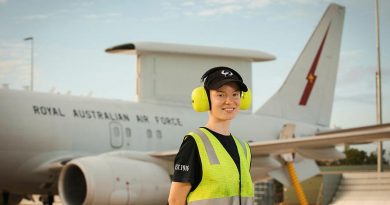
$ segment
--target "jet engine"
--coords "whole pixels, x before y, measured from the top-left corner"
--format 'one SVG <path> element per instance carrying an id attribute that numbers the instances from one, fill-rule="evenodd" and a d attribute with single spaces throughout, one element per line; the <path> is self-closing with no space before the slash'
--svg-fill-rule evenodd
<path id="1" fill-rule="evenodd" d="M 100 155 L 102 156 L 85 157 L 70 161 L 63 169 L 60 175 L 59 182 L 59 192 L 63 204 L 70 205 L 100 205 L 119 205 L 130 204 L 145 205 L 166 204 L 170 186 L 170 177 L 166 170 L 156 164 L 148 162 L 112 156 Z"/>

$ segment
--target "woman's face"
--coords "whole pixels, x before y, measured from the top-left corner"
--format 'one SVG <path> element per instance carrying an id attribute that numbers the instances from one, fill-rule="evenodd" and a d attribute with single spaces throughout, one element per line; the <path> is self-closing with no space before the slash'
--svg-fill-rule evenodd
<path id="1" fill-rule="evenodd" d="M 237 84 L 232 82 L 233 83 L 228 83 L 224 85 L 216 90 L 210 90 L 211 110 L 211 116 L 215 118 L 216 120 L 221 121 L 231 120 L 236 116 L 239 111 L 241 98 L 241 93 Z"/>

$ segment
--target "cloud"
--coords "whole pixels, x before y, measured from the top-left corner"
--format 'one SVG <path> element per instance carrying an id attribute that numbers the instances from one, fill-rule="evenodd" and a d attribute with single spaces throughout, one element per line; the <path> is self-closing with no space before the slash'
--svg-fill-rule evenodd
<path id="1" fill-rule="evenodd" d="M 115 21 L 117 19 L 123 15 L 119 13 L 104 13 L 100 14 L 87 14 L 82 17 L 88 20 L 92 20 L 101 22 L 106 23 L 111 23 Z"/>
<path id="2" fill-rule="evenodd" d="M 370 55 L 367 50 L 359 49 L 352 50 L 342 50 L 340 57 L 339 70 L 338 74 L 335 99 L 341 101 L 354 101 L 369 104 L 375 104 L 376 98 L 376 62 L 367 60 Z M 382 92 L 383 98 L 390 97 L 390 92 L 388 92 L 390 89 L 390 71 L 389 67 L 383 67 L 384 64 L 382 64 L 381 74 L 382 76 Z"/>
<path id="3" fill-rule="evenodd" d="M 26 15 L 18 18 L 24 21 L 29 21 L 44 20 L 57 16 L 62 13 L 66 13 L 67 12 L 63 9 L 64 10 L 55 11 L 47 13 L 42 13 L 38 14 Z"/>
<path id="4" fill-rule="evenodd" d="M 248 7 L 253 9 L 254 8 L 260 8 L 265 7 L 271 4 L 272 3 L 271 0 L 252 0 L 254 1 L 250 1 Z"/>
<path id="5" fill-rule="evenodd" d="M 3 3 L 4 3 L 4 4 L 8 2 L 8 0 L 0 0 L 0 4 Z"/>
<path id="6" fill-rule="evenodd" d="M 273 2 L 277 2 L 278 4 L 285 5 L 295 5 L 299 4 L 304 5 L 309 5 L 320 4 L 324 2 L 324 0 L 320 1 L 306 0 L 278 0 Z M 327 0 L 331 2 L 333 0 Z"/>
<path id="7" fill-rule="evenodd" d="M 272 2 L 269 0 L 207 0 L 203 1 L 187 1 L 181 4 L 182 9 L 181 10 L 183 15 L 194 15 L 202 17 L 218 16 L 223 15 L 230 15 L 249 10 L 253 10 L 259 8 L 264 7 L 270 4 Z"/>
<path id="8" fill-rule="evenodd" d="M 189 0 L 181 4 L 182 9 L 182 13 L 186 15 L 194 15 L 202 17 L 206 17 L 215 16 L 236 14 L 241 12 L 243 15 L 247 15 L 248 11 L 250 12 L 255 11 L 259 9 L 265 8 L 273 5 L 286 7 L 299 4 L 302 5 L 308 5 L 321 4 L 321 1 L 303 0 L 241 0 L 211 0 L 197 1 Z M 305 14 L 300 14 L 298 15 L 302 16 Z M 277 15 L 283 15 L 281 13 Z"/>
<path id="9" fill-rule="evenodd" d="M 234 3 L 235 4 L 239 2 L 240 1 L 234 0 L 206 0 L 207 3 L 218 4 L 230 4 Z"/>
<path id="10" fill-rule="evenodd" d="M 33 15 L 25 16 L 21 17 L 22 20 L 43 20 L 48 18 L 52 15 L 46 14 L 35 14 L 37 15 Z"/>
<path id="11" fill-rule="evenodd" d="M 335 100 L 357 101 L 365 103 L 371 103 L 375 102 L 375 72 L 371 66 L 354 65 L 356 66 L 344 67 L 339 67 L 340 70 L 337 81 L 336 93 Z"/>
<path id="12" fill-rule="evenodd" d="M 105 19 L 116 18 L 122 16 L 120 13 L 104 13 L 102 14 L 90 14 L 84 15 L 84 18 L 91 19 Z"/>
<path id="13" fill-rule="evenodd" d="M 0 84 L 11 84 L 12 87 L 18 86 L 22 86 L 28 83 L 29 75 L 30 63 L 26 49 L 25 45 L 21 43 L 16 43 L 0 41 Z"/>
<path id="14" fill-rule="evenodd" d="M 50 12 L 34 14 L 34 13 L 31 14 L 18 17 L 18 19 L 22 20 L 23 21 L 30 21 L 45 20 L 61 16 L 66 16 L 70 15 L 69 13 L 74 11 L 72 9 L 62 8 L 63 9 L 55 10 L 51 10 Z"/>
<path id="15" fill-rule="evenodd" d="M 337 82 L 335 93 L 335 101 L 354 102 L 359 102 L 367 104 L 375 103 L 375 92 L 374 71 L 371 66 L 362 64 L 358 59 L 365 59 L 366 54 L 364 50 L 355 49 L 353 50 L 342 50 L 340 54 L 340 59 L 338 71 Z"/>
<path id="16" fill-rule="evenodd" d="M 189 1 L 190 2 L 186 2 L 182 3 L 182 6 L 195 6 L 196 5 L 195 2 Z"/>
<path id="17" fill-rule="evenodd" d="M 225 5 L 227 6 L 219 7 L 217 8 L 204 10 L 197 13 L 198 16 L 211 16 L 227 14 L 231 14 L 239 11 L 243 9 L 243 7 L 242 6 L 234 5 Z"/>

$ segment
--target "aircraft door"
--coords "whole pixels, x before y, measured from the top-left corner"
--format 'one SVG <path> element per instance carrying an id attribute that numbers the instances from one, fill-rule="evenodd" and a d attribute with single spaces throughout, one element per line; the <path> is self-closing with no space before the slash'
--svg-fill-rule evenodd
<path id="1" fill-rule="evenodd" d="M 123 145 L 124 141 L 123 136 L 123 132 L 122 125 L 118 122 L 113 121 L 109 123 L 110 137 L 110 141 L 111 147 L 116 148 L 121 148 Z"/>

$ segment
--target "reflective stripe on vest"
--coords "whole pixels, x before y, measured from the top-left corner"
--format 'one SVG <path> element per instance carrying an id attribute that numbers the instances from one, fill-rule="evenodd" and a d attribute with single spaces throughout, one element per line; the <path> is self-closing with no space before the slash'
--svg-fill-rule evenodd
<path id="1" fill-rule="evenodd" d="M 216 205 L 240 205 L 238 196 L 233 196 L 235 197 L 220 198 L 210 199 L 194 201 L 189 204 L 193 205 L 211 205 L 209 204 Z M 241 197 L 241 205 L 252 205 L 253 203 L 253 198 L 251 197 Z"/>
<path id="2" fill-rule="evenodd" d="M 217 138 L 206 129 L 201 128 L 198 130 L 188 134 L 194 138 L 198 148 L 202 166 L 202 179 L 196 189 L 189 193 L 187 200 L 188 204 L 192 205 L 221 204 L 225 205 L 228 204 L 239 204 L 240 192 L 241 187 L 241 197 L 242 205 L 249 205 L 253 204 L 253 186 L 250 175 L 250 164 L 251 156 L 249 147 L 247 143 L 243 143 L 233 136 L 236 145 L 240 160 L 241 181 L 240 178 L 240 174 L 234 161 Z"/>
<path id="3" fill-rule="evenodd" d="M 219 161 L 216 154 L 214 149 L 209 139 L 205 133 L 199 129 L 198 129 L 194 131 L 201 139 L 205 147 L 208 158 L 210 162 L 210 164 L 219 164 Z"/>

